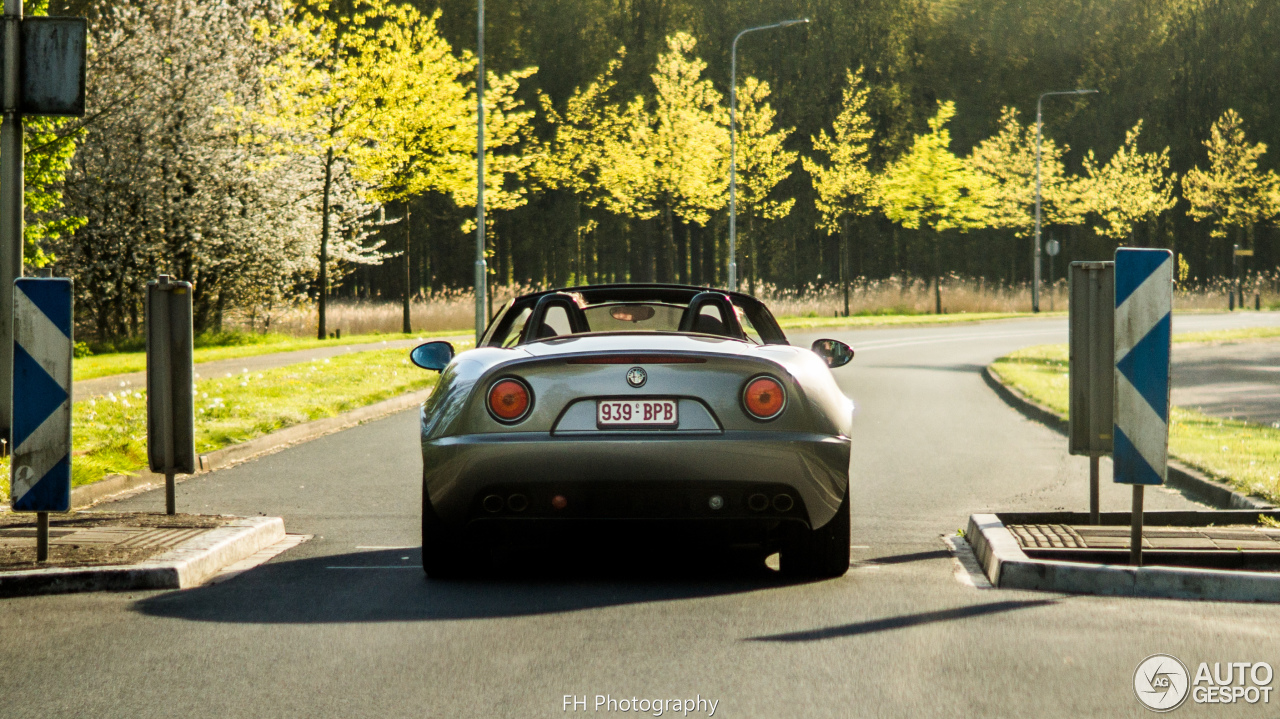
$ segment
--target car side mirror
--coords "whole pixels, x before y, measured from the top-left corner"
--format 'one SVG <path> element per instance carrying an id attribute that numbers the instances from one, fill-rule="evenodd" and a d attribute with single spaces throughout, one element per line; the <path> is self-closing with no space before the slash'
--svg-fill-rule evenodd
<path id="1" fill-rule="evenodd" d="M 855 352 L 848 344 L 832 339 L 819 339 L 812 344 L 811 350 L 825 361 L 830 368 L 837 368 L 849 363 L 854 358 Z"/>
<path id="2" fill-rule="evenodd" d="M 434 341 L 417 346 L 411 351 L 410 356 L 411 361 L 420 368 L 437 371 L 442 371 L 449 363 L 455 355 L 454 347 L 448 342 L 442 341 Z"/>

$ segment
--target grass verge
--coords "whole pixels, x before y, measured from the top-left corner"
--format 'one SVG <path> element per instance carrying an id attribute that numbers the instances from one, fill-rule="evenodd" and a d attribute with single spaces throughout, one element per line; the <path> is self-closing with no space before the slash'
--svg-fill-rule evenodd
<path id="1" fill-rule="evenodd" d="M 1215 417 L 1188 408 L 1174 407 L 1171 413 L 1170 436 L 1170 455 L 1185 463 L 1224 480 L 1242 491 L 1264 497 L 1274 502 L 1280 502 L 1280 428 Z M 1068 346 L 1064 344 L 1028 347 L 996 360 L 991 369 L 1001 380 L 1065 418 L 1068 414 Z M 1209 339 L 1189 340 L 1188 335 L 1175 336 L 1175 341 L 1216 341 Z M 1195 333 L 1195 335 L 1226 335 L 1222 333 Z"/>
<path id="2" fill-rule="evenodd" d="M 358 353 L 251 373 L 198 380 L 196 386 L 195 445 L 200 454 L 259 437 L 282 428 L 331 416 L 434 385 L 439 375 L 412 366 L 402 348 Z M 76 402 L 73 406 L 73 486 L 87 485 L 111 474 L 132 473 L 146 466 L 146 393 L 129 392 Z M 9 459 L 0 460 L 0 501 L 9 501 Z"/>
<path id="3" fill-rule="evenodd" d="M 257 335 L 260 341 L 224 346 L 196 347 L 193 354 L 195 364 L 205 362 L 326 347 L 355 345 L 389 341 L 463 335 L 470 333 L 469 329 L 464 330 L 399 334 L 373 334 L 348 336 L 341 339 L 304 339 L 275 334 Z M 120 352 L 92 356 L 76 359 L 73 364 L 73 381 L 78 381 L 113 375 L 145 371 L 145 352 Z"/>

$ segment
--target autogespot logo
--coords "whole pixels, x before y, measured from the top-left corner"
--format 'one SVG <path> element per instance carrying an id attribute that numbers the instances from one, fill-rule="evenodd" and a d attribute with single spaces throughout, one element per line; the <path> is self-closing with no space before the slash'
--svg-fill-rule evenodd
<path id="1" fill-rule="evenodd" d="M 1181 661 L 1171 655 L 1165 654 L 1154 654 L 1143 660 L 1134 672 L 1133 685 L 1136 696 L 1143 705 L 1156 712 L 1168 712 L 1180 706 L 1187 699 L 1190 680 L 1188 671 Z"/>

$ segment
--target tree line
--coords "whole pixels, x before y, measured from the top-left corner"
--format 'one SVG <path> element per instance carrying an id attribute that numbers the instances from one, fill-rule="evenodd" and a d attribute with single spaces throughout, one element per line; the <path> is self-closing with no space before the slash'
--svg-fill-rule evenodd
<path id="1" fill-rule="evenodd" d="M 1028 11 L 1018 3 L 989 0 L 832 2 L 628 0 L 552 0 L 500 3 L 489 1 L 486 58 L 486 229 L 491 283 L 547 286 L 629 280 L 724 285 L 727 271 L 728 41 L 741 28 L 807 15 L 811 24 L 747 36 L 740 49 L 737 112 L 738 263 L 744 290 L 770 285 L 797 288 L 899 274 L 933 278 L 941 310 L 941 277 L 953 272 L 1015 284 L 1030 276 L 1036 166 L 1035 98 L 1048 89 L 1098 88 L 1098 95 L 1047 98 L 1040 167 L 1045 233 L 1062 241 L 1067 259 L 1105 258 L 1117 244 L 1172 247 L 1193 280 L 1227 274 L 1234 245 L 1255 249 L 1254 271 L 1279 264 L 1270 221 L 1280 212 L 1280 187 L 1265 148 L 1280 132 L 1267 73 L 1280 69 L 1267 47 L 1280 37 L 1280 10 L 1253 0 L 1077 0 Z M 104 338 L 137 333 L 142 284 L 162 270 L 194 282 L 198 326 L 213 329 L 228 310 L 266 312 L 301 297 L 349 296 L 395 298 L 470 284 L 475 187 L 475 3 L 377 0 L 242 0 L 227 2 L 117 0 L 69 10 L 91 16 L 90 117 L 49 128 L 48 158 L 44 183 L 28 183 L 55 198 L 32 206 L 28 258 L 77 278 L 80 321 Z"/>

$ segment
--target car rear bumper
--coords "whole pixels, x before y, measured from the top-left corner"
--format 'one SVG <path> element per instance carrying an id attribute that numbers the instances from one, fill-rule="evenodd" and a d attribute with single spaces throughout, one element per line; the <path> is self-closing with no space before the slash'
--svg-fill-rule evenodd
<path id="1" fill-rule="evenodd" d="M 424 488 L 437 515 L 447 524 L 458 528 L 474 522 L 553 520 L 690 520 L 801 521 L 813 528 L 823 526 L 833 517 L 847 490 L 850 446 L 848 438 L 802 433 L 752 431 L 694 435 L 620 434 L 564 437 L 538 433 L 510 433 L 458 436 L 423 443 Z M 524 509 L 516 509 L 507 500 L 522 494 L 527 503 Z M 771 506 L 761 511 L 757 495 L 765 495 Z M 776 498 L 788 494 L 795 502 L 790 508 Z M 556 496 L 564 498 L 563 508 L 551 504 Z M 715 495 L 723 501 L 718 509 L 711 507 Z"/>

